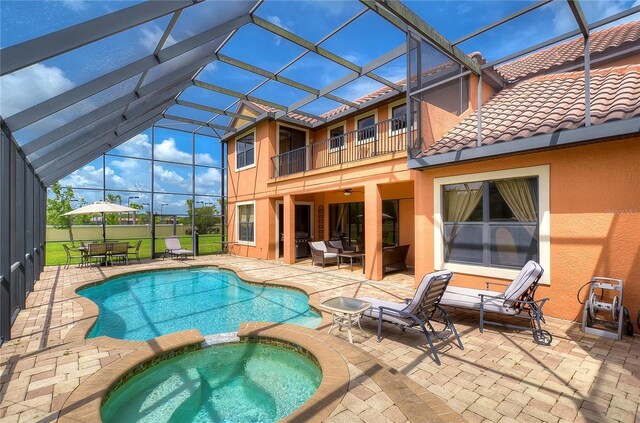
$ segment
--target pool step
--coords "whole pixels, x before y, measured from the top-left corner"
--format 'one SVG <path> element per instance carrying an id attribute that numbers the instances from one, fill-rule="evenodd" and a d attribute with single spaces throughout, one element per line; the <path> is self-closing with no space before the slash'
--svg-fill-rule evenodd
<path id="1" fill-rule="evenodd" d="M 218 344 L 230 343 L 235 342 L 240 342 L 240 338 L 237 336 L 237 332 L 230 332 L 228 333 L 224 333 L 209 335 L 204 336 L 205 340 L 203 343 L 203 347 L 206 347 Z"/>

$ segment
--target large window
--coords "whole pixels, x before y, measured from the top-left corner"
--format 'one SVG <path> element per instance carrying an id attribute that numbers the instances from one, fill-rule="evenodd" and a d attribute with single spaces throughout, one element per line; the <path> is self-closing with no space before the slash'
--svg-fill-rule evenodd
<path id="1" fill-rule="evenodd" d="M 358 247 L 359 251 L 363 251 L 364 247 L 365 235 L 364 202 L 354 202 L 352 203 L 330 204 L 329 209 L 330 228 L 331 228 L 330 239 L 343 239 L 350 245 Z M 382 200 L 382 218 L 383 246 L 393 246 L 398 245 L 399 235 L 399 200 Z"/>
<path id="2" fill-rule="evenodd" d="M 254 133 L 252 132 L 236 140 L 236 170 L 251 166 L 255 163 L 254 148 Z"/>
<path id="3" fill-rule="evenodd" d="M 529 260 L 539 261 L 539 218 L 538 177 L 521 177 L 523 178 L 500 179 L 442 185 L 442 203 L 444 227 L 443 237 L 444 259 L 445 263 L 458 263 L 519 269 Z"/>
<path id="4" fill-rule="evenodd" d="M 237 205 L 237 220 L 238 224 L 237 231 L 237 241 L 251 244 L 255 243 L 255 205 L 252 201 L 251 203 L 243 203 Z"/>

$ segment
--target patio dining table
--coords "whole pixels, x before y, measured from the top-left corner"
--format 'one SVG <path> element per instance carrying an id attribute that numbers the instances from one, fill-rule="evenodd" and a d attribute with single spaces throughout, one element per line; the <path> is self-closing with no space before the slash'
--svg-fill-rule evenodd
<path id="1" fill-rule="evenodd" d="M 89 254 L 89 249 L 88 245 L 106 244 L 106 254 L 107 258 L 101 262 L 100 266 L 106 266 L 108 263 L 108 255 L 112 252 L 113 248 L 113 244 L 120 242 L 116 240 L 112 240 L 105 242 L 90 242 L 82 246 L 76 248 L 76 250 L 81 252 L 85 256 L 85 260 L 88 260 L 90 258 Z M 128 243 L 128 249 L 135 248 L 135 245 L 132 245 Z"/>

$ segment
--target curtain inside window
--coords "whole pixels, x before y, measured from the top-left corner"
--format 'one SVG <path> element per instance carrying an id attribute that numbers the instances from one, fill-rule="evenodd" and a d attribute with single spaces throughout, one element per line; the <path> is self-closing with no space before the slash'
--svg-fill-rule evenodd
<path id="1" fill-rule="evenodd" d="M 538 206 L 537 183 L 536 179 L 527 179 L 522 178 L 518 179 L 498 180 L 493 182 L 518 221 L 523 222 L 537 222 L 537 210 Z M 535 227 L 526 226 L 526 228 L 535 238 Z"/>
<path id="2" fill-rule="evenodd" d="M 463 184 L 462 186 L 444 191 L 445 222 L 453 222 L 454 225 L 448 237 L 445 237 L 445 259 L 448 259 L 451 249 L 451 244 L 459 233 L 462 228 L 458 223 L 467 221 L 481 200 L 483 195 L 483 183 L 475 184 Z"/>
<path id="3" fill-rule="evenodd" d="M 483 190 L 482 182 L 477 184 L 463 184 L 464 190 L 460 187 L 444 191 L 445 219 L 446 222 L 463 222 L 468 220 L 472 212 L 477 206 L 482 198 Z"/>

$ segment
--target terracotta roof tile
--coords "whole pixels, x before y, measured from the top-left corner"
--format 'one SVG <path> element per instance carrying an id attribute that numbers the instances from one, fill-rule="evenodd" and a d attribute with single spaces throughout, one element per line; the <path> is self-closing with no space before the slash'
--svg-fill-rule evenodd
<path id="1" fill-rule="evenodd" d="M 392 91 L 392 88 L 386 86 L 353 101 L 355 103 L 359 105 L 379 97 Z M 431 68 L 423 72 L 423 76 L 426 76 L 435 74 L 456 65 L 455 61 L 447 61 Z M 322 118 L 328 118 L 353 108 L 347 105 L 343 105 L 320 115 Z M 395 82 L 396 85 L 405 86 L 406 84 L 406 77 L 405 79 Z M 416 76 L 412 77 L 412 81 L 416 80 Z"/>
<path id="2" fill-rule="evenodd" d="M 500 66 L 496 67 L 496 71 L 507 81 L 511 82 L 524 79 L 578 60 L 584 56 L 584 44 L 581 36 L 571 40 L 528 55 Z M 590 36 L 590 55 L 600 53 L 607 49 L 633 43 L 637 43 L 640 39 L 640 21 L 636 21 L 593 32 Z"/>
<path id="3" fill-rule="evenodd" d="M 504 89 L 482 107 L 482 131 L 483 145 L 487 145 L 584 126 L 584 72 L 575 72 L 544 75 L 521 82 L 510 88 Z M 591 71 L 591 124 L 597 124 L 640 116 L 640 63 Z M 425 151 L 424 155 L 429 156 L 476 146 L 476 112 L 466 118 Z"/>
<path id="4" fill-rule="evenodd" d="M 291 112 L 286 115 L 293 119 L 298 120 L 302 122 L 308 123 L 312 123 L 320 122 L 316 119 L 305 115 Z M 255 102 L 251 102 L 251 104 L 258 108 L 263 110 L 266 112 L 273 113 L 282 111 L 282 110 L 261 104 Z"/>

